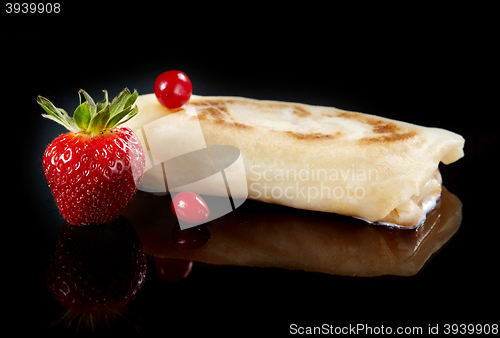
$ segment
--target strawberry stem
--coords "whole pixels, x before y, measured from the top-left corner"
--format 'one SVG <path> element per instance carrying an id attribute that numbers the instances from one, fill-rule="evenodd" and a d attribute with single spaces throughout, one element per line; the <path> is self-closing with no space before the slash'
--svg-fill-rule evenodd
<path id="1" fill-rule="evenodd" d="M 76 109 L 71 118 L 65 110 L 58 108 L 51 102 L 42 96 L 38 96 L 37 101 L 47 114 L 41 114 L 45 118 L 50 119 L 62 125 L 70 131 L 97 134 L 113 128 L 129 120 L 138 113 L 138 107 L 134 105 L 139 93 L 136 90 L 132 93 L 126 88 L 116 96 L 110 104 L 108 97 L 108 92 L 104 89 L 105 96 L 104 100 L 100 101 L 96 104 L 90 95 L 81 88 L 79 92 L 80 104 Z M 82 103 L 82 93 L 84 98 Z"/>

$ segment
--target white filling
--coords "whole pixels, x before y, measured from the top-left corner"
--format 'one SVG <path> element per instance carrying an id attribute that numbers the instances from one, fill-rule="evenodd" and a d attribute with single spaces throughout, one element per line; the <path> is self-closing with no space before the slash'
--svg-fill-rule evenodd
<path id="1" fill-rule="evenodd" d="M 410 230 L 418 228 L 424 224 L 427 215 L 430 211 L 434 209 L 441 194 L 439 194 L 430 196 L 424 199 L 422 203 L 423 216 L 418 220 L 417 224 L 409 226 L 399 225 L 394 223 L 381 221 L 375 222 L 371 222 L 365 219 L 358 217 L 354 217 L 364 221 L 371 224 L 375 225 L 384 226 L 397 229 L 406 230 Z"/>
<path id="2" fill-rule="evenodd" d="M 442 179 L 438 168 L 421 190 L 420 194 L 415 196 L 397 207 L 388 215 L 381 220 L 376 222 L 371 222 L 365 219 L 359 217 L 355 217 L 371 224 L 384 226 L 392 228 L 407 230 L 415 229 L 419 227 L 425 222 L 427 214 L 434 209 L 441 194 L 441 187 Z"/>

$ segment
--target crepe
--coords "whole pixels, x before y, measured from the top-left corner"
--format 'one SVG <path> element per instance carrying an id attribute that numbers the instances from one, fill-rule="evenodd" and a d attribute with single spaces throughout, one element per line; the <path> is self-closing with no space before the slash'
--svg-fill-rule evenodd
<path id="1" fill-rule="evenodd" d="M 213 166 L 210 150 L 212 145 L 230 145 L 239 149 L 243 160 L 248 194 L 237 195 L 231 194 L 233 198 L 247 198 L 296 208 L 349 215 L 369 221 L 409 228 L 422 224 L 427 212 L 433 208 L 441 190 L 441 179 L 438 169 L 439 163 L 450 164 L 463 157 L 464 139 L 459 135 L 443 129 L 424 127 L 376 116 L 333 108 L 275 101 L 266 101 L 235 97 L 205 97 L 193 95 L 188 103 L 181 108 L 170 110 L 160 105 L 153 94 L 139 96 L 136 102 L 139 108 L 138 115 L 123 125 L 137 132 L 148 151 L 173 151 L 164 160 L 206 147 L 208 156 L 195 165 L 185 167 L 197 177 L 210 174 L 194 173 L 197 167 Z M 163 174 L 157 163 L 150 163 L 151 169 L 146 181 L 157 182 L 148 188 L 164 189 Z M 217 195 L 209 186 L 203 193 Z M 202 139 L 196 129 L 201 129 Z"/>

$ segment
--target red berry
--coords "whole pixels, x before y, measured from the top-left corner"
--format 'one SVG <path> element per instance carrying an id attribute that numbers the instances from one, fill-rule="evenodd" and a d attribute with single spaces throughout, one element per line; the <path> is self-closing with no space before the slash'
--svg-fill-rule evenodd
<path id="1" fill-rule="evenodd" d="M 175 70 L 170 70 L 159 75 L 156 79 L 154 85 L 154 92 L 159 102 L 164 106 L 170 109 L 179 108 L 189 101 L 192 94 L 192 85 L 190 80 L 185 73 Z"/>
<path id="2" fill-rule="evenodd" d="M 134 133 L 130 129 L 119 127 L 97 136 L 86 134 L 70 132 L 59 136 L 47 147 L 43 159 L 43 165 L 46 177 L 62 216 L 72 225 L 84 225 L 94 223 L 107 223 L 113 221 L 132 199 L 144 170 L 145 159 L 141 144 Z"/>
<path id="3" fill-rule="evenodd" d="M 176 246 L 180 249 L 185 249 L 190 250 L 199 248 L 206 244 L 210 240 L 211 236 L 209 231 L 206 226 L 202 225 L 197 226 L 188 228 L 183 230 L 180 229 L 179 225 L 175 225 L 172 231 L 172 239 Z"/>
<path id="4" fill-rule="evenodd" d="M 48 115 L 41 115 L 66 127 L 70 132 L 59 136 L 47 147 L 43 157 L 43 166 L 46 178 L 62 215 L 71 225 L 85 225 L 95 223 L 107 223 L 113 221 L 132 199 L 145 168 L 145 156 L 140 142 L 131 129 L 116 127 L 138 114 L 138 107 L 133 105 L 138 96 L 137 90 L 132 93 L 126 88 L 110 103 L 105 90 L 105 99 L 96 103 L 84 90 L 80 90 L 80 104 L 74 112 L 73 118 L 69 117 L 65 110 L 57 108 L 46 98 L 39 96 L 37 101 Z M 86 98 L 82 100 L 81 94 Z"/>
<path id="5" fill-rule="evenodd" d="M 174 213 L 180 220 L 185 222 L 192 223 L 198 223 L 203 222 L 209 219 L 210 215 L 210 211 L 207 205 L 203 199 L 198 194 L 187 191 L 178 193 L 172 200 L 172 209 Z"/>

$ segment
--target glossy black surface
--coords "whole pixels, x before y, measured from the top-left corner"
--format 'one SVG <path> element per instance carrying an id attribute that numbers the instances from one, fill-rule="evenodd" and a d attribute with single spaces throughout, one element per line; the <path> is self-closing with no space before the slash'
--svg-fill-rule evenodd
<path id="1" fill-rule="evenodd" d="M 3 44 L 8 47 L 4 70 L 8 72 L 2 99 L 11 102 L 1 109 L 8 119 L 4 124 L 3 150 L 4 190 L 8 204 L 4 209 L 4 240 L 6 244 L 4 279 L 8 282 L 3 291 L 7 296 L 6 307 L 16 320 L 9 323 L 20 332 L 33 329 L 37 334 L 47 332 L 43 328 L 56 318 L 62 307 L 51 297 L 45 284 L 44 275 L 63 223 L 44 177 L 41 162 L 43 151 L 54 137 L 64 132 L 62 128 L 40 116 L 42 110 L 36 103 L 36 95 L 42 95 L 71 113 L 78 104 L 77 92 L 81 87 L 98 98 L 104 88 L 113 96 L 126 86 L 142 93 L 152 93 L 155 76 L 169 69 L 180 69 L 190 76 L 195 95 L 232 95 L 324 105 L 374 114 L 427 126 L 444 128 L 462 134 L 466 140 L 464 159 L 448 166 L 441 165 L 444 185 L 463 202 L 463 222 L 455 237 L 417 276 L 409 278 L 351 278 L 315 273 L 267 268 L 233 267 L 217 267 L 194 262 L 191 276 L 179 283 L 170 283 L 160 280 L 150 260 L 145 285 L 128 305 L 140 321 L 141 335 L 163 337 L 172 332 L 197 333 L 259 333 L 288 334 L 290 324 L 321 326 L 326 323 L 338 326 L 361 323 L 396 327 L 402 325 L 421 326 L 426 331 L 429 325 L 449 323 L 493 323 L 499 320 L 493 308 L 499 301 L 496 280 L 498 260 L 497 173 L 494 155 L 498 153 L 499 139 L 491 111 L 482 107 L 483 101 L 473 97 L 475 73 L 462 53 L 464 48 L 453 34 L 427 43 L 424 39 L 415 41 L 418 35 L 408 37 L 408 41 L 356 40 L 346 45 L 334 42 L 319 44 L 320 39 L 306 40 L 288 36 L 284 40 L 272 34 L 262 41 L 251 35 L 241 37 L 234 45 L 217 35 L 196 39 L 173 50 L 170 44 L 131 35 L 126 41 L 141 41 L 134 53 L 98 53 L 88 48 L 86 40 L 56 32 L 35 33 L 5 37 Z M 106 40 L 99 34 L 91 42 Z M 19 118 L 21 122 L 14 123 L 10 118 Z"/>

